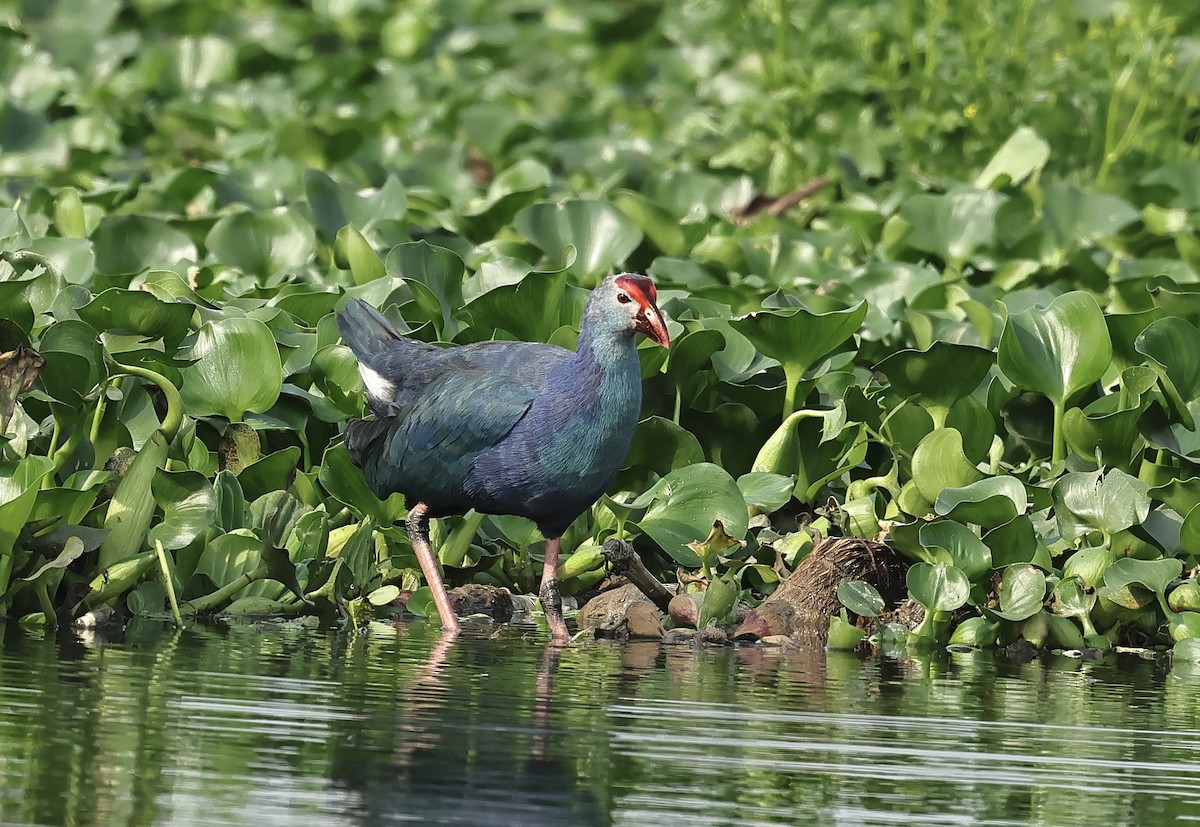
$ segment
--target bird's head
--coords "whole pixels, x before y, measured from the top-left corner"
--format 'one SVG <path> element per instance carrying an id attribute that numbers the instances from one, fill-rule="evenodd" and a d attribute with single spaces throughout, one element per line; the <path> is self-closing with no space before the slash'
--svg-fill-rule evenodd
<path id="1" fill-rule="evenodd" d="M 669 347 L 670 340 L 665 321 L 656 304 L 656 289 L 652 280 L 644 275 L 625 273 L 605 279 L 594 292 L 591 303 L 605 316 L 616 321 L 625 329 L 641 333 L 663 347 Z"/>

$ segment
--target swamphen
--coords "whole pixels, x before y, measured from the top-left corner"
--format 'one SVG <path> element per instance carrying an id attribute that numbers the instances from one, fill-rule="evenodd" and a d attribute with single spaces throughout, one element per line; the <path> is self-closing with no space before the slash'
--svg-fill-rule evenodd
<path id="1" fill-rule="evenodd" d="M 357 358 L 374 419 L 351 421 L 344 434 L 346 449 L 380 499 L 400 491 L 410 506 L 406 527 L 446 632 L 460 629 L 428 540 L 428 518 L 464 513 L 472 507 L 481 513 L 519 515 L 533 520 L 547 539 L 539 597 L 555 640 L 568 639 L 556 574 L 562 533 L 612 484 L 629 447 L 640 410 L 641 378 L 634 334 L 641 332 L 662 346 L 669 347 L 669 334 L 657 305 L 655 285 L 646 275 L 624 274 L 605 278 L 591 293 L 583 316 L 576 352 L 542 343 L 494 341 L 444 348 L 404 337 L 377 309 L 355 299 L 336 315 L 339 332 Z"/>

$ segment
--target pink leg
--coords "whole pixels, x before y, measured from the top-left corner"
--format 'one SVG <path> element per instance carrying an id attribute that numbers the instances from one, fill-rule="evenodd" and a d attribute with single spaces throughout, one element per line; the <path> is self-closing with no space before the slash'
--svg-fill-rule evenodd
<path id="1" fill-rule="evenodd" d="M 570 639 L 570 634 L 562 614 L 561 594 L 559 590 L 556 573 L 562 537 L 547 539 L 539 596 L 554 642 L 564 642 Z"/>
<path id="2" fill-rule="evenodd" d="M 439 564 L 430 546 L 428 536 L 428 506 L 424 503 L 417 503 L 410 510 L 406 520 L 406 527 L 414 550 L 427 583 L 430 589 L 442 623 L 443 635 L 457 635 L 460 630 L 460 625 L 451 604 L 442 579 Z"/>

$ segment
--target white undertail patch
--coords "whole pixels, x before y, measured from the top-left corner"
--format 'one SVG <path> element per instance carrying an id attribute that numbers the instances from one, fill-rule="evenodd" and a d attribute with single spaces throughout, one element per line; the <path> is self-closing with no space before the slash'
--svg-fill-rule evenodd
<path id="1" fill-rule="evenodd" d="M 359 371 L 369 395 L 376 400 L 388 402 L 393 400 L 396 388 L 394 384 L 372 369 L 360 363 Z"/>

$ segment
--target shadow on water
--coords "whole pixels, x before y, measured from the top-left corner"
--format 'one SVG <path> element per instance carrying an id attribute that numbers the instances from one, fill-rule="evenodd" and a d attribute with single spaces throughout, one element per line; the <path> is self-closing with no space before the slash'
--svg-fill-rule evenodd
<path id="1" fill-rule="evenodd" d="M 137 622 L 112 637 L 60 638 L 8 627 L 0 662 L 0 820 L 6 824 L 400 824 L 520 825 L 931 824 L 1183 824 L 1200 822 L 1200 675 L 1135 659 L 1092 664 L 1054 656 L 1023 666 L 991 654 L 865 659 L 838 653 L 601 643 L 549 649 L 532 629 L 475 627 L 451 644 L 421 624 L 373 627 L 369 634 L 346 635 L 290 624 L 199 626 L 181 632 Z"/>

